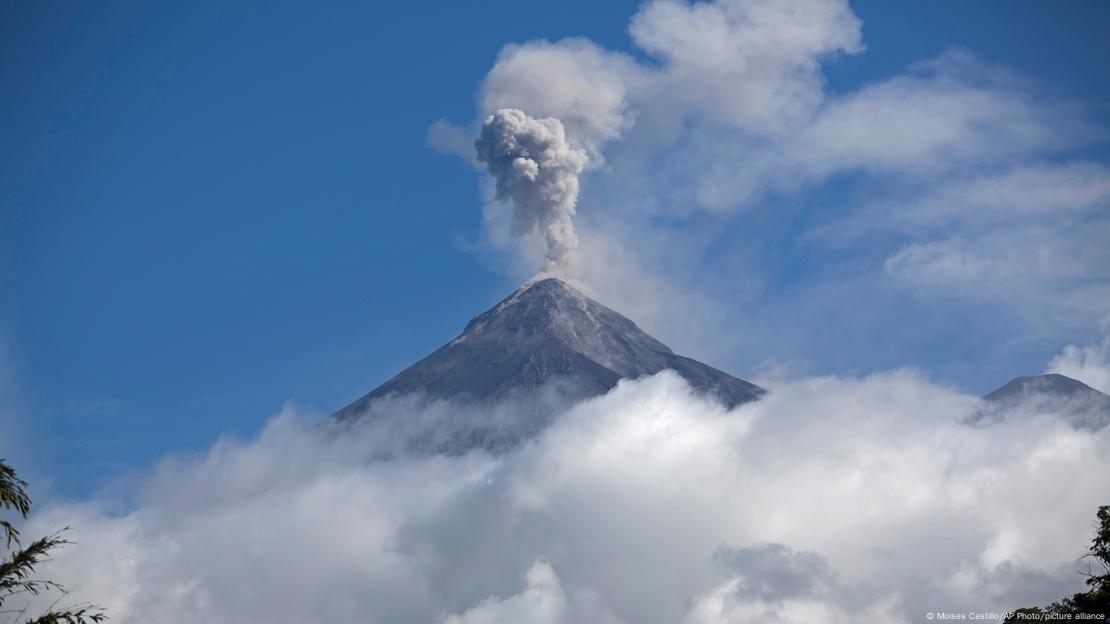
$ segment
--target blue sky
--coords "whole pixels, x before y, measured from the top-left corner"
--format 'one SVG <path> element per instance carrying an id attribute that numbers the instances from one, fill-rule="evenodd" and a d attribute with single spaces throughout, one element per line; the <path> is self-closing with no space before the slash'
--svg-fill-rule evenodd
<path id="1" fill-rule="evenodd" d="M 633 44 L 627 26 L 639 3 L 558 2 L 397 4 L 189 3 L 181 6 L 57 4 L 6 6 L 0 24 L 0 118 L 4 139 L 0 153 L 0 321 L 5 375 L 6 454 L 18 462 L 42 492 L 81 496 L 170 452 L 202 449 L 222 433 L 250 434 L 290 400 L 330 413 L 455 335 L 469 318 L 513 289 L 523 276 L 517 252 L 499 244 L 482 216 L 484 176 L 462 160 L 426 147 L 428 129 L 442 118 L 469 132 L 481 113 L 482 81 L 507 43 L 580 37 L 653 68 L 661 59 Z M 704 210 L 663 205 L 643 216 L 608 208 L 633 178 L 615 182 L 640 139 L 630 130 L 602 148 L 612 168 L 585 174 L 579 209 L 583 227 L 620 242 L 624 236 L 667 250 L 700 250 L 680 263 L 662 252 L 643 266 L 672 287 L 690 282 L 699 299 L 664 311 L 595 283 L 595 292 L 673 346 L 745 378 L 778 362 L 819 374 L 855 374 L 909 365 L 966 391 L 985 392 L 1019 374 L 1036 374 L 1066 343 L 1089 343 L 1098 336 L 1097 300 L 1074 309 L 1041 302 L 1091 298 L 1088 291 L 1046 291 L 1032 301 L 1002 293 L 988 302 L 944 283 L 924 298 L 867 283 L 865 267 L 886 266 L 888 274 L 939 248 L 896 227 L 869 227 L 907 201 L 930 203 L 925 191 L 967 180 L 911 171 L 879 176 L 870 165 L 815 177 L 815 182 Z M 1103 135 L 1110 124 L 1108 5 L 1098 2 L 952 2 L 912 3 L 858 2 L 851 7 L 861 21 L 864 50 L 820 57 L 828 102 L 903 75 L 909 66 L 958 49 L 975 57 L 944 77 L 1035 100 L 1032 125 L 1069 135 L 1063 146 L 1030 147 L 1022 162 L 968 162 L 996 174 L 1006 167 L 1102 167 L 1110 158 Z M 1102 293 L 1104 274 L 1091 269 L 1092 252 L 1077 259 L 1078 279 Z M 949 222 L 958 239 L 976 247 L 985 224 L 972 234 Z M 1107 215 L 1104 202 L 1083 214 L 1097 226 Z M 1098 246 L 1078 235 L 1074 247 Z"/>

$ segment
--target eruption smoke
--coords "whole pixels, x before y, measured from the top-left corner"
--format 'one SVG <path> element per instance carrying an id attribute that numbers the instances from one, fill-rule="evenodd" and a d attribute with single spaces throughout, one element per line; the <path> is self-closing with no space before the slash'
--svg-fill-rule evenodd
<path id="1" fill-rule="evenodd" d="M 513 230 L 515 235 L 522 236 L 538 229 L 543 233 L 547 246 L 545 272 L 557 272 L 564 267 L 569 254 L 578 244 L 573 222 L 579 190 L 578 176 L 589 160 L 585 151 L 568 146 L 564 125 L 556 118 L 535 119 L 518 109 L 505 108 L 497 111 L 486 119 L 475 145 L 478 159 L 496 179 L 496 195 L 499 200 L 511 200 L 513 207 Z"/>

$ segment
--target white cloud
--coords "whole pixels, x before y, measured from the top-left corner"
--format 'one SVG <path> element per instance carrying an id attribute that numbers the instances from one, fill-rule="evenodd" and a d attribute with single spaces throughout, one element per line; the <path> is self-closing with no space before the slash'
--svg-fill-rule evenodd
<path id="1" fill-rule="evenodd" d="M 426 144 L 429 148 L 442 153 L 455 155 L 464 160 L 476 165 L 474 142 L 474 137 L 465 129 L 452 124 L 444 119 L 440 119 L 433 123 L 429 128 L 426 138 Z"/>
<path id="2" fill-rule="evenodd" d="M 1110 486 L 1110 429 L 1077 432 L 1058 415 L 1026 411 L 985 429 L 960 424 L 979 402 L 929 382 L 913 371 L 896 371 L 864 378 L 812 378 L 783 384 L 763 400 L 731 412 L 691 394 L 680 378 L 669 373 L 627 384 L 570 410 L 536 440 L 507 455 L 411 456 L 397 449 L 397 429 L 372 425 L 337 436 L 298 425 L 290 413 L 278 418 L 253 442 L 220 441 L 204 456 L 166 461 L 146 482 L 133 509 L 119 515 L 107 501 L 50 506 L 33 516 L 28 535 L 70 523 L 76 542 L 44 571 L 74 589 L 73 599 L 103 602 L 119 622 L 178 622 L 184 613 L 214 624 L 261 621 L 477 622 L 524 621 L 726 622 L 805 621 L 819 613 L 837 621 L 917 621 L 924 610 L 1006 608 L 1054 599 L 1082 585 L 1072 563 L 1086 549 L 1093 512 Z M 439 423 L 471 417 L 441 404 L 430 417 L 393 404 L 395 423 Z"/>
<path id="3" fill-rule="evenodd" d="M 844 1 L 806 0 L 779 1 L 723 0 L 715 3 L 649 2 L 631 19 L 629 30 L 635 44 L 657 60 L 658 64 L 640 62 L 626 54 L 609 51 L 586 39 L 572 38 L 556 42 L 538 41 L 505 46 L 483 83 L 479 100 L 482 117 L 504 107 L 519 108 L 534 116 L 555 116 L 567 125 L 569 137 L 597 155 L 608 142 L 624 138 L 629 131 L 646 132 L 654 142 L 662 135 L 673 138 L 687 118 L 702 118 L 761 136 L 785 130 L 805 120 L 823 98 L 819 59 L 837 52 L 854 53 L 860 51 L 860 23 Z"/>
<path id="4" fill-rule="evenodd" d="M 608 141 L 619 138 L 633 121 L 627 98 L 628 82 L 637 80 L 642 70 L 629 57 L 608 51 L 585 39 L 568 39 L 555 44 L 542 41 L 506 46 L 485 79 L 480 97 L 480 105 L 483 118 L 503 108 L 520 108 L 533 117 L 556 117 L 567 126 L 571 141 L 591 151 L 591 160 L 600 161 L 600 147 Z"/>
<path id="5" fill-rule="evenodd" d="M 1013 85 L 992 83 L 990 69 L 976 65 L 965 53 L 949 52 L 909 73 L 830 100 L 811 125 L 800 134 L 791 149 L 792 157 L 819 174 L 860 169 L 873 172 L 921 176 L 987 162 L 1008 161 L 1057 143 L 1049 115 L 1036 101 Z M 973 66 L 970 72 L 960 71 L 965 63 Z"/>
<path id="6" fill-rule="evenodd" d="M 549 563 L 537 560 L 525 574 L 525 588 L 521 593 L 505 598 L 492 597 L 482 601 L 460 615 L 452 615 L 445 618 L 441 624 L 517 624 L 523 622 L 534 624 L 574 624 L 582 622 L 597 624 L 619 624 L 623 621 L 607 612 L 598 603 L 598 598 L 591 592 L 575 592 L 570 596 Z"/>
<path id="7" fill-rule="evenodd" d="M 863 25 L 845 1 L 835 0 L 720 0 L 705 2 L 663 0 L 645 3 L 630 19 L 631 52 L 614 51 L 582 38 L 506 45 L 479 89 L 478 119 L 500 107 L 515 106 L 533 116 L 555 116 L 566 124 L 569 144 L 588 150 L 592 166 L 584 173 L 575 226 L 582 244 L 569 275 L 606 301 L 685 319 L 684 326 L 714 327 L 730 318 L 729 353 L 755 333 L 798 334 L 799 345 L 829 340 L 821 331 L 796 322 L 855 304 L 835 292 L 873 299 L 869 325 L 897 324 L 905 331 L 905 293 L 919 293 L 970 328 L 969 311 L 1006 321 L 999 324 L 1056 345 L 1090 322 L 1110 296 L 1105 273 L 1108 192 L 1105 166 L 1082 158 L 1060 158 L 1106 134 L 1086 121 L 1079 107 L 1044 96 L 1034 83 L 1009 70 L 984 63 L 967 50 L 951 50 L 855 88 L 833 91 L 826 83 L 822 67 L 864 52 Z M 543 263 L 542 240 L 511 236 L 502 210 L 486 205 L 483 247 L 497 266 L 524 280 Z M 721 352 L 721 331 L 691 332 L 660 322 L 661 337 L 683 352 Z M 747 367 L 765 358 L 813 359 L 818 368 L 828 370 L 827 358 L 785 349 L 777 340 L 751 360 L 727 356 Z M 862 338 L 847 331 L 832 350 L 847 351 Z M 929 323 L 915 323 L 910 332 L 926 332 Z M 698 291 L 692 300 L 671 294 Z M 637 294 L 628 292 L 649 277 Z M 998 349 L 1009 336 L 996 336 Z"/>
<path id="8" fill-rule="evenodd" d="M 1100 341 L 1086 346 L 1069 345 L 1049 362 L 1045 372 L 1061 374 L 1083 382 L 1092 387 L 1110 395 L 1110 335 L 1104 335 Z"/>
<path id="9" fill-rule="evenodd" d="M 906 222 L 908 227 L 946 225 L 957 222 L 975 225 L 987 224 L 995 226 L 1026 218 L 1043 218 L 1065 223 L 1106 208 L 1110 203 L 1110 171 L 1103 165 L 1085 162 L 1067 162 L 1059 164 L 1032 163 L 1015 167 L 994 175 L 955 180 L 924 196 L 920 201 L 909 203 L 905 210 L 893 216 Z"/>
<path id="10" fill-rule="evenodd" d="M 526 587 L 523 592 L 506 599 L 489 598 L 460 615 L 453 615 L 444 619 L 444 624 L 512 624 L 520 622 L 534 622 L 538 624 L 559 624 L 567 622 L 569 607 L 566 595 L 557 576 L 548 563 L 536 562 L 528 571 L 525 577 Z"/>
<path id="11" fill-rule="evenodd" d="M 691 611 L 683 620 L 683 624 L 807 624 L 814 622 L 835 623 L 888 622 L 892 624 L 913 622 L 917 619 L 898 612 L 895 600 L 889 599 L 872 604 L 837 606 L 821 599 L 805 598 L 794 598 L 777 601 L 743 598 L 739 591 L 740 581 L 733 579 L 698 597 Z"/>
<path id="12" fill-rule="evenodd" d="M 1006 266 L 1002 260 L 985 257 L 969 247 L 966 241 L 956 239 L 922 244 L 915 243 L 907 246 L 886 261 L 885 268 L 888 273 L 911 282 L 939 284 L 945 286 L 973 284 L 989 276 L 995 276 Z"/>
<path id="13" fill-rule="evenodd" d="M 819 93 L 809 115 L 774 140 L 755 141 L 750 134 L 723 134 L 710 126 L 705 136 L 699 136 L 687 152 L 696 160 L 684 173 L 699 186 L 698 201 L 706 208 L 721 211 L 749 208 L 770 193 L 794 192 L 817 186 L 835 175 L 861 173 L 906 184 L 964 172 L 969 168 L 1011 163 L 1082 141 L 1078 123 L 1061 116 L 1058 110 L 1040 101 L 1021 85 L 997 78 L 998 71 L 978 63 L 965 52 L 947 52 L 898 76 L 841 95 Z"/>
<path id="14" fill-rule="evenodd" d="M 845 1 L 797 0 L 782 2 L 735 0 L 691 3 L 674 0 L 658 0 L 647 4 L 631 19 L 630 32 L 638 46 L 652 55 L 677 65 L 736 72 L 767 71 L 768 66 L 775 66 L 781 74 L 791 73 L 797 65 L 813 71 L 818 56 L 838 51 L 854 53 L 862 49 L 860 34 L 861 23 Z"/>
<path id="15" fill-rule="evenodd" d="M 1104 243 L 1110 236 L 1110 172 L 1098 164 L 1076 163 L 1023 165 L 992 174 L 957 179 L 938 185 L 910 200 L 892 200 L 866 212 L 867 225 L 829 228 L 831 237 L 863 238 L 879 229 L 910 241 L 885 259 L 884 272 L 925 298 L 965 300 L 988 306 L 997 313 L 1025 318 L 1030 326 L 1063 333 L 1084 330 L 1096 324 L 1110 304 L 1110 248 Z"/>
<path id="16" fill-rule="evenodd" d="M 827 94 L 820 63 L 836 54 L 861 52 L 861 22 L 841 0 L 724 0 L 692 3 L 662 0 L 646 4 L 629 22 L 633 43 L 656 62 L 639 61 L 581 38 L 507 45 L 484 81 L 479 99 L 482 117 L 504 107 L 518 107 L 533 116 L 553 116 L 565 122 L 570 140 L 589 149 L 598 164 L 608 158 L 613 165 L 599 174 L 597 184 L 626 190 L 630 185 L 649 184 L 648 192 L 671 196 L 676 182 L 693 189 L 691 195 L 666 201 L 668 211 L 687 211 L 690 203 L 718 211 L 746 207 L 766 193 L 817 184 L 838 173 L 861 171 L 917 177 L 988 163 L 1006 162 L 1080 142 L 1083 128 L 1072 113 L 1040 101 L 1025 84 L 961 51 L 950 51 L 905 73 L 845 94 Z"/>
<path id="17" fill-rule="evenodd" d="M 818 59 L 837 52 L 854 53 L 861 50 L 860 22 L 843 0 L 792 0 L 785 2 L 734 0 L 692 3 L 664 0 L 647 3 L 631 20 L 630 32 L 636 45 L 661 62 L 661 66 L 635 106 L 650 111 L 655 119 L 681 120 L 699 116 L 710 122 L 720 122 L 758 136 L 773 135 L 788 130 L 805 121 L 823 97 L 823 84 Z"/>

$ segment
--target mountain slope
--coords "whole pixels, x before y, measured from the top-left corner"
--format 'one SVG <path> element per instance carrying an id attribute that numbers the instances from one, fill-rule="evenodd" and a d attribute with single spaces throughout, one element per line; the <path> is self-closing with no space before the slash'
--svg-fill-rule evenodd
<path id="1" fill-rule="evenodd" d="M 1018 377 L 983 397 L 986 407 L 975 414 L 974 421 L 987 422 L 1004 418 L 1005 414 L 1023 407 L 1057 413 L 1066 418 L 1075 428 L 1098 429 L 1110 423 L 1110 396 L 1103 393 L 1075 379 L 1059 374 L 1046 374 L 1033 377 Z"/>
<path id="2" fill-rule="evenodd" d="M 1108 396 L 1097 390 L 1075 379 L 1059 374 L 1052 373 L 1033 377 L 1017 377 L 1003 386 L 984 396 L 984 400 L 993 402 L 1015 400 L 1031 396 L 1046 395 L 1064 398 L 1092 398 L 1110 400 Z"/>
<path id="3" fill-rule="evenodd" d="M 434 399 L 454 399 L 469 402 L 532 397 L 543 388 L 556 387 L 563 398 L 573 400 L 604 394 L 621 379 L 633 379 L 671 368 L 698 391 L 712 394 L 729 406 L 757 399 L 765 390 L 692 359 L 675 354 L 671 349 L 641 330 L 631 320 L 589 298 L 557 278 L 550 278 L 528 283 L 489 310 L 471 320 L 461 335 L 335 414 L 341 420 L 359 415 L 376 399 L 392 395 L 420 395 Z"/>

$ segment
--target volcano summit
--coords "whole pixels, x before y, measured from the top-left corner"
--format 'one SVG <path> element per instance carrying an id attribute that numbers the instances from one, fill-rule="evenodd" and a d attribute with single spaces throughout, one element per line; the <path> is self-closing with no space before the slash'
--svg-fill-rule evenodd
<path id="1" fill-rule="evenodd" d="M 430 399 L 450 399 L 469 403 L 505 400 L 530 400 L 544 390 L 554 388 L 565 401 L 574 401 L 606 393 L 622 379 L 634 379 L 670 369 L 682 376 L 696 391 L 712 395 L 730 407 L 759 398 L 765 391 L 758 386 L 676 353 L 635 325 L 630 319 L 591 299 L 556 277 L 530 281 L 492 308 L 472 319 L 461 335 L 335 414 L 341 420 L 355 417 L 367 410 L 373 400 L 394 395 L 417 395 Z"/>

